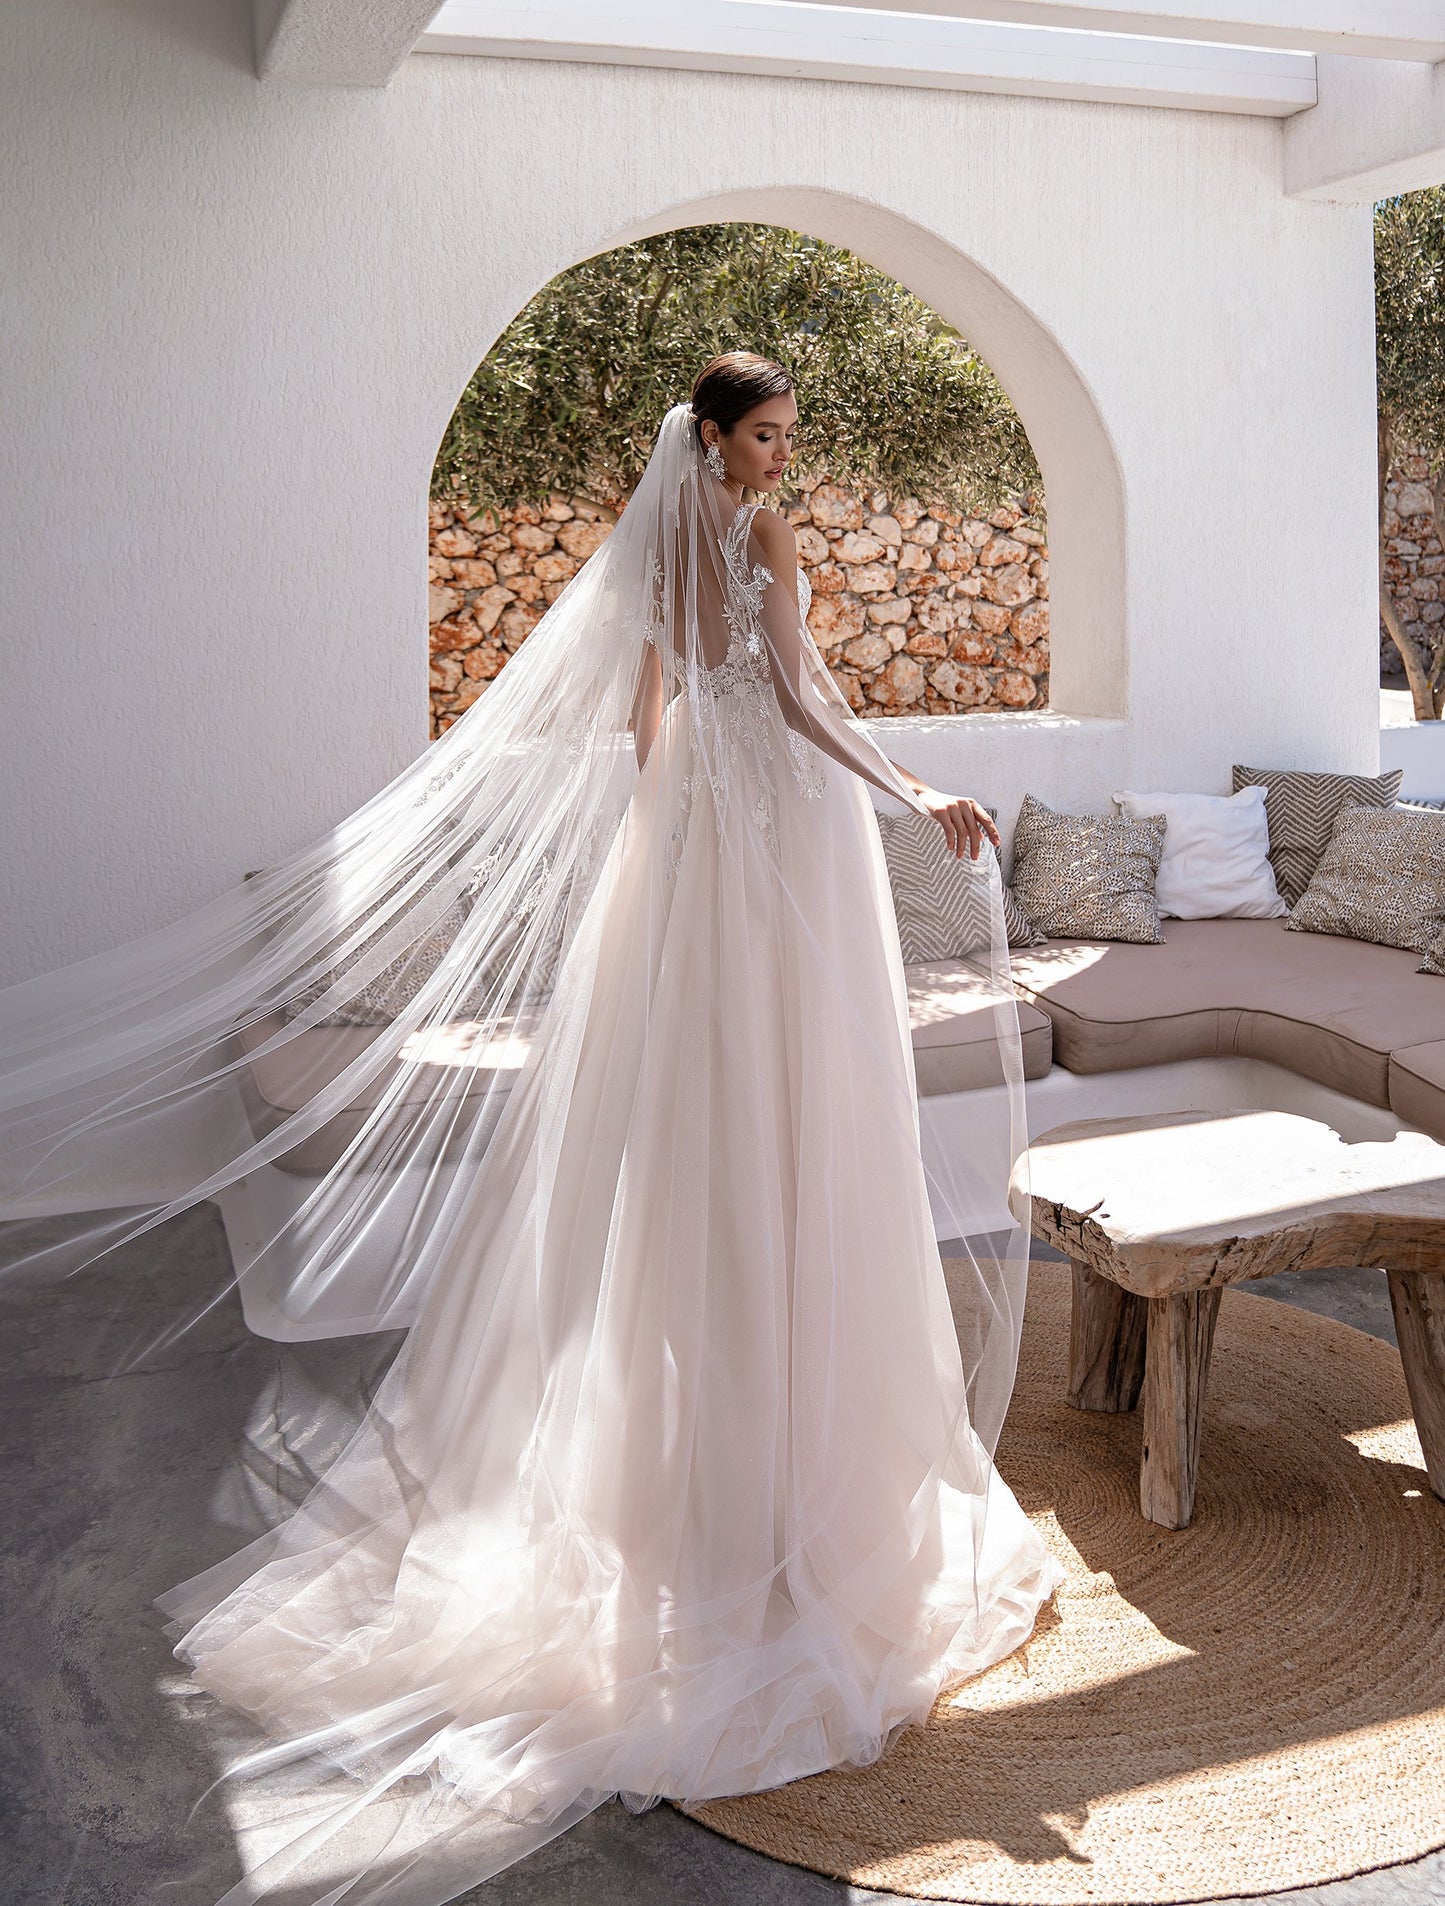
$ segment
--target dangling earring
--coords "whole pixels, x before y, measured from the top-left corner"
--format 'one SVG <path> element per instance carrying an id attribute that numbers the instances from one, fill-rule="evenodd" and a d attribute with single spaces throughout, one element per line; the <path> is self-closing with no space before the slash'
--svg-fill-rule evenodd
<path id="1" fill-rule="evenodd" d="M 712 474 L 720 481 L 725 481 L 727 473 L 726 468 L 719 446 L 715 443 L 709 443 L 705 449 L 705 461 Z"/>

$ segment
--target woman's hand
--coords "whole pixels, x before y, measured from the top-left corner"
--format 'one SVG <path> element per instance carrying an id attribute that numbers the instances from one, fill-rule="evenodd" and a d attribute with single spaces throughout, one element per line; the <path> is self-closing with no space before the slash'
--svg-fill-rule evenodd
<path id="1" fill-rule="evenodd" d="M 986 838 L 997 851 L 1000 845 L 1000 836 L 992 818 L 978 802 L 969 797 L 953 797 L 928 787 L 918 789 L 918 798 L 943 828 L 950 852 L 957 858 L 963 858 L 966 849 L 970 858 L 977 860 Z"/>

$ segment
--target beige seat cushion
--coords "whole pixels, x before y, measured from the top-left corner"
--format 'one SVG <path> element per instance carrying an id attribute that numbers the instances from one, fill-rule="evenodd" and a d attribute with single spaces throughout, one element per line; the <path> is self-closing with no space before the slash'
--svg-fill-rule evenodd
<path id="1" fill-rule="evenodd" d="M 1270 1061 L 1376 1105 L 1389 1105 L 1389 1059 L 1394 1049 L 1445 1037 L 1445 980 L 1416 973 L 1417 954 L 1329 935 L 1286 932 L 1283 920 L 1167 920 L 1163 946 L 1061 940 L 1013 953 L 1013 971 L 1024 996 L 1047 1010 L 1054 1025 L 1054 1057 L 1069 1070 L 1088 1074 L 1205 1056 L 1238 1055 Z"/>
<path id="2" fill-rule="evenodd" d="M 300 1108 L 360 1057 L 384 1028 L 379 1026 L 343 1026 L 327 1024 L 296 1033 L 280 1047 L 251 1060 L 251 1071 L 258 1089 L 271 1106 L 287 1112 Z M 531 1042 L 528 1030 L 519 1026 L 500 1031 L 484 1048 L 477 1050 L 464 1024 L 426 1034 L 416 1049 L 404 1045 L 403 1057 L 419 1059 L 401 1094 L 403 1104 L 427 1101 L 463 1068 L 468 1076 L 466 1096 L 478 1096 L 495 1082 L 505 1086 L 520 1068 Z M 279 1011 L 242 1028 L 239 1035 L 243 1051 L 254 1054 L 276 1033 L 293 1024 Z M 391 1062 L 349 1098 L 348 1107 L 368 1110 L 377 1105 L 398 1067 Z"/>
<path id="3" fill-rule="evenodd" d="M 1389 1106 L 1401 1120 L 1424 1131 L 1439 1141 L 1445 1142 L 1445 1038 L 1396 1050 L 1391 1056 L 1389 1072 Z"/>
<path id="4" fill-rule="evenodd" d="M 443 1121 L 443 1157 L 458 1157 L 479 1118 L 491 1123 L 525 1058 L 531 1040 L 526 1028 L 513 1026 L 495 1035 L 484 1049 L 476 1050 L 464 1024 L 427 1034 L 401 1095 L 401 1104 L 419 1104 L 462 1080 L 458 1111 L 476 1113 Z M 240 1072 L 241 1094 L 256 1137 L 266 1137 L 291 1114 L 337 1078 L 385 1030 L 378 1026 L 320 1025 L 292 1035 L 281 1047 L 253 1058 Z M 272 1162 L 285 1171 L 305 1175 L 320 1175 L 339 1161 L 396 1073 L 393 1061 L 351 1095 L 343 1109 Z M 242 1051 L 255 1054 L 273 1034 L 292 1025 L 279 1011 L 238 1031 Z M 499 1088 L 488 1103 L 487 1092 L 494 1085 Z"/>
<path id="5" fill-rule="evenodd" d="M 907 965 L 905 970 L 916 1075 L 920 1096 L 967 1090 L 1002 1083 L 1003 1075 L 996 1035 L 992 993 L 978 973 L 956 959 Z M 1024 1077 L 1033 1078 L 1048 1073 L 1052 1059 L 1052 1029 L 1048 1016 L 1025 1000 L 1017 1002 L 1022 1043 Z"/>

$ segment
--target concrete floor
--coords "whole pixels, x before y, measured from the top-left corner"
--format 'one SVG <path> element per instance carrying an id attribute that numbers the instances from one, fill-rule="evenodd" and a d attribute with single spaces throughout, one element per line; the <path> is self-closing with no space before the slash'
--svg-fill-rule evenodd
<path id="1" fill-rule="evenodd" d="M 21 1276 L 0 1286 L 0 1457 L 7 1538 L 0 1566 L 0 1906 L 211 1906 L 242 1874 L 236 1838 L 253 1824 L 227 1796 L 205 1795 L 226 1745 L 206 1704 L 187 1697 L 151 1597 L 236 1548 L 295 1500 L 334 1452 L 395 1349 L 395 1337 L 279 1347 L 247 1333 L 233 1295 L 223 1295 L 182 1339 L 155 1344 L 143 1363 L 115 1381 L 98 1382 L 161 1334 L 181 1298 L 197 1310 L 226 1287 L 230 1263 L 215 1209 L 201 1206 L 72 1280 L 37 1291 Z M 865 1892 L 768 1860 L 661 1806 L 637 1817 L 613 1802 L 529 1859 L 466 1896 L 476 1906 L 859 1906 L 898 1898 Z M 1360 1271 L 1277 1278 L 1248 1287 L 1253 1295 L 1300 1304 L 1394 1341 L 1383 1276 Z M 1408 1865 L 1309 1890 L 1309 1906 L 1414 1906 L 1445 1900 L 1445 1852 Z"/>

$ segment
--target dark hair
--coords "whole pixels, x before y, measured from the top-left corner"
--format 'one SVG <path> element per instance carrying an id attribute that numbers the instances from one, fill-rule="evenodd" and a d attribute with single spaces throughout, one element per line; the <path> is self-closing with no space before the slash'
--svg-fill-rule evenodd
<path id="1" fill-rule="evenodd" d="M 721 435 L 729 435 L 742 416 L 760 404 L 795 390 L 792 376 L 779 364 L 748 351 L 734 351 L 712 359 L 697 376 L 691 395 L 691 406 L 698 424 L 705 420 L 716 422 Z"/>

